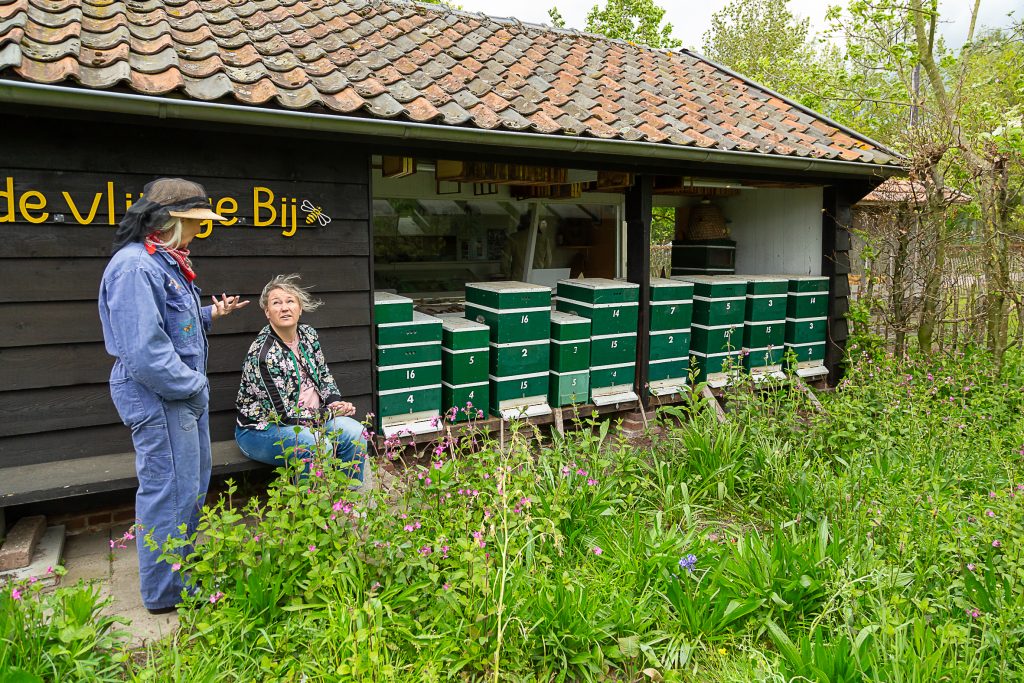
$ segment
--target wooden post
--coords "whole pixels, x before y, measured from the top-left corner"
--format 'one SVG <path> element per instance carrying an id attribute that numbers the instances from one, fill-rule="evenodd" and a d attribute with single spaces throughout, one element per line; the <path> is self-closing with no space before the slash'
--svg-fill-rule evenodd
<path id="1" fill-rule="evenodd" d="M 650 342 L 649 335 L 650 271 L 652 198 L 652 179 L 650 175 L 637 175 L 633 185 L 625 193 L 627 281 L 639 285 L 639 300 L 635 390 L 639 398 L 642 412 L 649 408 L 649 370 L 648 366 Z"/>

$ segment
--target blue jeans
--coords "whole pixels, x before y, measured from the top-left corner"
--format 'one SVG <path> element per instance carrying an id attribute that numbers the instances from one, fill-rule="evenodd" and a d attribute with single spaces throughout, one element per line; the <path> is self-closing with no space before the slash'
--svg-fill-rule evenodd
<path id="1" fill-rule="evenodd" d="M 173 571 L 168 563 L 159 561 L 162 545 L 169 537 L 186 538 L 195 532 L 210 480 L 212 463 L 208 416 L 208 388 L 191 398 L 183 400 L 163 400 L 143 385 L 125 376 L 117 364 L 110 385 L 112 397 L 124 423 L 131 428 L 136 454 L 136 467 L 139 484 L 136 499 L 137 542 L 141 596 L 145 608 L 156 609 L 174 606 L 180 602 L 184 584 L 180 573 Z M 157 550 L 151 550 L 145 540 L 148 534 L 157 544 Z M 178 550 L 185 557 L 191 552 L 191 545 Z M 179 530 L 184 524 L 185 532 Z"/>
<path id="2" fill-rule="evenodd" d="M 316 437 L 310 429 L 302 427 L 297 434 L 294 426 L 286 425 L 282 426 L 272 425 L 264 430 L 250 428 L 236 427 L 235 438 L 240 449 L 248 458 L 270 465 L 281 466 L 285 465 L 285 449 L 295 447 L 289 455 L 292 459 L 306 457 L 316 442 Z M 349 476 L 362 483 L 364 475 L 366 443 L 363 437 L 364 427 L 358 422 L 349 417 L 334 417 L 326 423 L 325 428 L 329 440 L 333 443 L 336 455 L 342 462 L 353 463 Z"/>

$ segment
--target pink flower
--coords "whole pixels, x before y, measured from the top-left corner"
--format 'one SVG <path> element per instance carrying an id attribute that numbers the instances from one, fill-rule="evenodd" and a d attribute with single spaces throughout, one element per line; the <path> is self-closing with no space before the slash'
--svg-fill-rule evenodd
<path id="1" fill-rule="evenodd" d="M 14 588 L 11 593 L 11 596 L 13 600 L 17 601 L 22 599 L 22 594 L 18 588 Z"/>
<path id="2" fill-rule="evenodd" d="M 433 549 L 428 545 L 419 548 L 419 553 L 425 557 L 430 555 L 433 553 Z"/>
<path id="3" fill-rule="evenodd" d="M 448 591 L 452 588 L 451 587 L 450 583 L 445 582 L 442 587 L 444 589 L 442 590 Z"/>
<path id="4" fill-rule="evenodd" d="M 438 461 L 434 463 L 434 468 L 440 470 L 443 466 L 443 461 Z"/>
<path id="5" fill-rule="evenodd" d="M 449 546 L 445 545 L 440 547 L 440 550 L 442 554 L 442 558 L 447 558 L 449 549 Z"/>
<path id="6" fill-rule="evenodd" d="M 426 477 L 424 480 L 424 484 L 428 486 L 432 483 L 432 481 L 430 477 Z"/>
<path id="7" fill-rule="evenodd" d="M 974 572 L 976 568 L 976 565 L 972 563 L 967 563 L 966 567 L 968 571 Z"/>
<path id="8" fill-rule="evenodd" d="M 998 548 L 1002 545 L 1000 540 L 997 539 L 992 541 L 992 546 L 996 548 Z"/>
<path id="9" fill-rule="evenodd" d="M 209 600 L 210 604 L 215 604 L 219 601 L 224 597 L 224 593 L 219 591 L 218 591 L 210 595 Z"/>
<path id="10" fill-rule="evenodd" d="M 581 476 L 585 476 L 587 475 L 587 471 L 581 468 L 576 469 L 576 474 Z"/>
<path id="11" fill-rule="evenodd" d="M 50 574 L 54 573 L 54 570 L 52 566 L 48 566 L 46 570 L 47 575 L 48 574 Z"/>
<path id="12" fill-rule="evenodd" d="M 323 471 L 320 469 L 318 469 L 314 472 L 314 476 L 318 478 L 323 478 Z"/>
<path id="13" fill-rule="evenodd" d="M 565 466 L 564 465 L 561 469 L 561 473 L 564 475 L 569 475 L 571 471 L 569 467 Z"/>
<path id="14" fill-rule="evenodd" d="M 182 564 L 178 563 L 173 563 L 171 566 L 172 571 L 176 572 L 180 570 Z"/>
<path id="15" fill-rule="evenodd" d="M 407 524 L 402 528 L 407 532 L 411 532 L 414 530 L 414 526 L 411 524 Z"/>
<path id="16" fill-rule="evenodd" d="M 596 546 L 592 549 L 592 552 L 596 555 L 600 555 L 604 552 L 603 551 L 600 547 Z"/>
<path id="17" fill-rule="evenodd" d="M 32 576 L 28 579 L 28 583 L 31 585 L 37 582 L 38 578 L 34 576 Z"/>
<path id="18" fill-rule="evenodd" d="M 484 413 L 482 410 L 478 410 L 477 413 L 477 417 L 478 419 L 482 419 L 484 417 Z"/>
<path id="19" fill-rule="evenodd" d="M 316 546 L 312 544 L 308 546 L 309 553 L 310 551 L 311 553 L 316 551 Z"/>
<path id="20" fill-rule="evenodd" d="M 985 515 L 991 518 L 993 518 L 996 516 L 994 512 L 992 510 L 988 509 L 985 511 Z"/>
<path id="21" fill-rule="evenodd" d="M 975 608 L 969 608 L 965 610 L 967 615 L 973 619 L 979 618 L 981 612 Z"/>
<path id="22" fill-rule="evenodd" d="M 332 505 L 332 509 L 336 512 L 341 510 L 343 506 L 342 500 L 338 500 Z"/>
<path id="23" fill-rule="evenodd" d="M 598 482 L 597 480 L 592 478 L 588 478 L 586 483 L 590 486 L 595 486 Z"/>
<path id="24" fill-rule="evenodd" d="M 990 491 L 989 494 L 990 499 L 994 499 L 997 497 L 997 493 L 994 491 Z"/>

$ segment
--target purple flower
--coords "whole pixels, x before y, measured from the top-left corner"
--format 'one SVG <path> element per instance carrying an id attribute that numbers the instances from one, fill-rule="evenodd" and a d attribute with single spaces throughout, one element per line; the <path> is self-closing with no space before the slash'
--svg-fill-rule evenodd
<path id="1" fill-rule="evenodd" d="M 447 582 L 442 585 L 443 590 L 448 591 L 451 589 L 451 584 Z"/>
<path id="2" fill-rule="evenodd" d="M 592 478 L 588 478 L 587 481 L 587 485 L 590 486 L 595 486 L 598 482 L 597 480 Z"/>
<path id="3" fill-rule="evenodd" d="M 981 613 L 978 609 L 974 608 L 969 608 L 964 611 L 970 618 L 975 619 L 979 617 Z"/>
<path id="4" fill-rule="evenodd" d="M 998 548 L 1002 545 L 1000 540 L 997 539 L 992 541 L 992 547 Z"/>
<path id="5" fill-rule="evenodd" d="M 691 574 L 697 562 L 697 557 L 693 554 L 688 554 L 679 560 L 679 564 L 680 568 L 686 569 L 688 573 L 689 571 Z"/>
<path id="6" fill-rule="evenodd" d="M 972 563 L 968 563 L 966 566 L 967 570 L 971 572 L 974 572 L 976 568 L 976 565 Z"/>
<path id="7" fill-rule="evenodd" d="M 309 553 L 310 551 L 311 553 L 316 551 L 316 546 L 312 544 L 308 546 Z"/>
<path id="8" fill-rule="evenodd" d="M 604 552 L 603 551 L 599 546 L 595 546 L 592 550 L 592 552 L 596 555 L 600 555 Z"/>
<path id="9" fill-rule="evenodd" d="M 988 509 L 984 512 L 987 517 L 993 518 L 996 516 L 995 514 L 992 510 Z"/>
<path id="10" fill-rule="evenodd" d="M 13 590 L 12 588 L 11 596 L 13 600 L 17 601 L 22 599 L 22 594 L 18 588 L 14 588 Z"/>
<path id="11" fill-rule="evenodd" d="M 210 604 L 215 604 L 219 601 L 224 597 L 224 593 L 219 591 L 218 591 L 210 595 L 209 600 Z"/>

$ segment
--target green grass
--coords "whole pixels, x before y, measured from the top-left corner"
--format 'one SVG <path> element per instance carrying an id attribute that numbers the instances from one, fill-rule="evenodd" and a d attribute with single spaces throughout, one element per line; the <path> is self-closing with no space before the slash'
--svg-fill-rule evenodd
<path id="1" fill-rule="evenodd" d="M 997 377 L 984 353 L 902 361 L 856 349 L 842 390 L 821 395 L 824 411 L 817 414 L 796 391 L 735 392 L 729 425 L 720 425 L 698 403 L 665 412 L 648 446 L 634 447 L 605 422 L 552 442 L 524 427 L 501 444 L 455 427 L 427 458 L 406 464 L 397 491 L 364 499 L 350 493 L 342 474 L 325 461 L 313 467 L 322 474 L 299 481 L 283 476 L 263 502 L 241 511 L 215 507 L 203 519 L 206 542 L 184 564 L 201 587 L 202 608 L 183 612 L 181 632 L 118 670 L 131 680 L 427 681 L 442 680 L 559 681 L 1013 681 L 1024 672 L 1024 564 L 1022 560 L 1024 400 L 1020 357 L 1011 358 Z M 30 671 L 37 660 L 27 656 L 8 663 Z M 0 614 L 25 604 L 0 601 Z M 250 526 L 237 523 L 244 513 L 256 519 Z"/>

